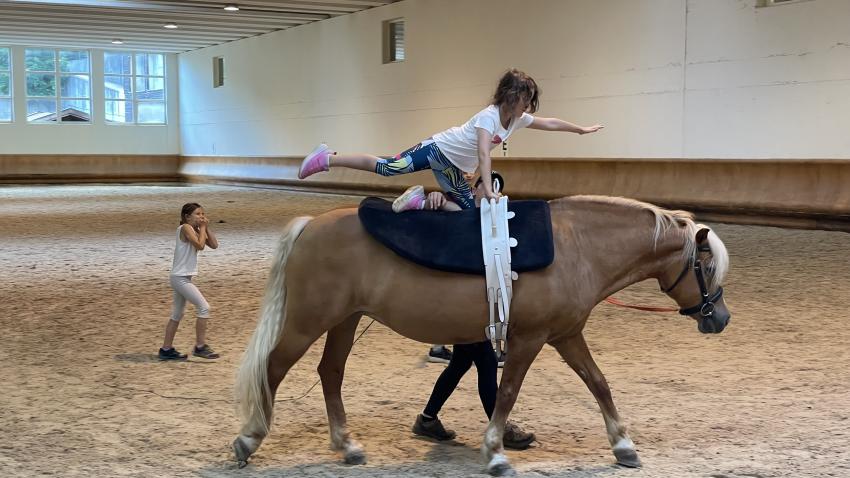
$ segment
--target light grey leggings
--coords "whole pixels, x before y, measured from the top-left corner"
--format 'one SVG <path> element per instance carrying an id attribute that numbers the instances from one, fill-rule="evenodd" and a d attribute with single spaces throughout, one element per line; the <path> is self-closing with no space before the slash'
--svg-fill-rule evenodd
<path id="1" fill-rule="evenodd" d="M 192 282 L 192 276 L 179 276 L 171 275 L 170 280 L 171 287 L 174 291 L 173 296 L 173 303 L 171 320 L 178 322 L 182 319 L 184 312 L 187 299 L 195 306 L 198 318 L 209 318 L 209 305 L 200 291 Z"/>

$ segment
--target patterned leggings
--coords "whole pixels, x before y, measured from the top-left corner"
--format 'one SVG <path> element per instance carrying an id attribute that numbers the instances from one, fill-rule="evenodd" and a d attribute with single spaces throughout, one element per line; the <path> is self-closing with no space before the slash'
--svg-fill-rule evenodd
<path id="1" fill-rule="evenodd" d="M 428 139 L 399 154 L 392 158 L 379 161 L 376 166 L 376 173 L 385 176 L 394 176 L 419 171 L 426 169 L 431 169 L 439 185 L 449 198 L 463 209 L 475 208 L 475 204 L 472 190 L 468 182 L 464 179 L 463 172 L 452 163 L 442 152 L 433 140 Z"/>

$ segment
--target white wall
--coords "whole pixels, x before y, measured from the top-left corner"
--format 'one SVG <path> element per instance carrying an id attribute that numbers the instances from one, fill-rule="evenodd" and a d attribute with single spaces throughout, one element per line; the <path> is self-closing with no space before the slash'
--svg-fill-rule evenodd
<path id="1" fill-rule="evenodd" d="M 287 156 L 304 154 L 322 140 L 340 151 L 392 154 L 438 131 L 463 122 L 487 103 L 500 73 L 509 67 L 522 68 L 537 79 L 543 91 L 539 116 L 557 116 L 580 124 L 605 123 L 605 132 L 589 136 L 523 131 L 511 138 L 509 156 L 521 157 L 728 158 L 850 158 L 850 4 L 847 0 L 813 0 L 759 9 L 752 0 L 407 0 L 391 5 L 283 31 L 179 55 L 181 143 L 185 155 Z M 406 62 L 381 64 L 381 21 L 399 17 L 406 19 Z M 212 56 L 226 57 L 226 86 L 212 89 Z"/>
<path id="2" fill-rule="evenodd" d="M 12 46 L 14 123 L 0 123 L 0 154 L 125 154 L 129 155 L 152 154 L 179 154 L 180 150 L 177 66 L 177 55 L 166 54 L 167 93 L 167 125 L 107 125 L 104 118 L 104 99 L 103 50 L 90 50 L 92 73 L 92 123 L 50 123 L 28 124 L 26 120 L 26 94 L 24 63 L 24 46 Z M 61 44 L 54 48 L 62 48 Z"/>

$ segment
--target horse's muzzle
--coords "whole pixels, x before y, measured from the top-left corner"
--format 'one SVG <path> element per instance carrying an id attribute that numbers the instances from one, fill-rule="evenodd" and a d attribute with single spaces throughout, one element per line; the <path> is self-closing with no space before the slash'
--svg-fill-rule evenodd
<path id="1" fill-rule="evenodd" d="M 698 330 L 702 333 L 708 334 L 709 333 L 714 333 L 716 334 L 722 332 L 730 321 L 730 313 L 723 314 L 715 313 L 709 316 L 703 316 L 698 319 Z"/>

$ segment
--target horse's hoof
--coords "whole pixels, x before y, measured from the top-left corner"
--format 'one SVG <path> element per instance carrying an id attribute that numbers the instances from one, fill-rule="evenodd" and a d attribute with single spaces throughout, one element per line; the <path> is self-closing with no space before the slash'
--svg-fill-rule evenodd
<path id="1" fill-rule="evenodd" d="M 509 463 L 501 463 L 488 467 L 488 473 L 492 476 L 503 477 L 507 477 L 516 476 L 516 473 Z"/>
<path id="2" fill-rule="evenodd" d="M 487 471 L 492 476 L 497 476 L 501 477 L 506 476 L 516 476 L 516 473 L 505 456 L 501 454 L 495 454 L 488 465 Z"/>
<path id="3" fill-rule="evenodd" d="M 237 463 L 238 468 L 241 469 L 247 466 L 248 462 L 243 460 L 238 460 Z"/>
<path id="4" fill-rule="evenodd" d="M 640 468 L 642 465 L 640 460 L 637 454 L 634 450 L 628 449 L 622 449 L 620 450 L 614 450 L 615 456 L 619 465 L 630 468 Z"/>
<path id="5" fill-rule="evenodd" d="M 250 448 L 238 437 L 233 441 L 232 448 L 239 468 L 244 468 L 247 464 L 247 462 L 251 454 Z"/>
<path id="6" fill-rule="evenodd" d="M 347 452 L 344 456 L 344 463 L 348 465 L 363 465 L 367 463 L 366 453 L 362 450 L 358 449 Z"/>

